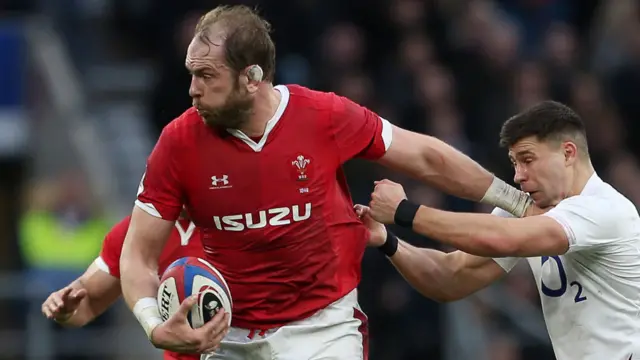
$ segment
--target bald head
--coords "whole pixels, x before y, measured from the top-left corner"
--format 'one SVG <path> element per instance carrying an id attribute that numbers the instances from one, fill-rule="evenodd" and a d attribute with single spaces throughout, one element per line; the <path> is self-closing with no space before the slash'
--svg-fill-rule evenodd
<path id="1" fill-rule="evenodd" d="M 237 73 L 244 71 L 252 65 L 257 65 L 264 71 L 264 80 L 273 81 L 275 73 L 275 46 L 270 36 L 271 25 L 259 16 L 254 10 L 246 6 L 239 5 L 237 6 L 219 6 L 202 16 L 196 25 L 194 38 L 190 46 L 191 51 L 202 56 L 206 52 L 214 52 L 221 51 L 226 66 L 231 70 Z"/>

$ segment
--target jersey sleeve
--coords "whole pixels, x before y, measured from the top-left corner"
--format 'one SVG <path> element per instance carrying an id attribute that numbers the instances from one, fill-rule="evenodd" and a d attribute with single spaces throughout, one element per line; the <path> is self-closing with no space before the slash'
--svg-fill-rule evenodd
<path id="1" fill-rule="evenodd" d="M 127 217 L 114 226 L 105 237 L 99 257 L 95 261 L 95 263 L 99 269 L 117 278 L 120 278 L 120 267 L 119 269 L 120 258 L 124 241 L 126 236 L 130 221 L 130 217 Z"/>
<path id="2" fill-rule="evenodd" d="M 520 259 L 521 258 L 515 257 L 505 257 L 501 258 L 492 258 L 505 272 L 509 272 L 516 266 Z M 495 207 L 491 214 L 497 216 L 505 218 L 513 218 L 514 216 L 508 212 L 500 208 Z"/>
<path id="3" fill-rule="evenodd" d="M 183 200 L 182 186 L 179 179 L 179 170 L 177 164 L 178 150 L 175 126 L 175 121 L 165 127 L 152 152 L 148 159 L 145 172 L 142 177 L 138 190 L 137 198 L 134 204 L 152 216 L 172 221 L 176 220 L 181 212 L 184 201 Z"/>
<path id="4" fill-rule="evenodd" d="M 554 208 L 543 215 L 550 217 L 557 221 L 563 227 L 569 242 L 569 252 L 577 251 L 605 245 L 622 240 L 626 224 L 631 222 L 624 219 L 620 213 L 621 209 L 602 198 L 594 196 L 582 195 L 578 195 L 566 199 L 561 202 Z"/>
<path id="5" fill-rule="evenodd" d="M 392 126 L 390 122 L 382 118 L 365 107 L 361 106 L 346 98 L 332 94 L 331 123 L 331 134 L 335 142 L 337 151 L 341 162 L 342 163 L 356 157 L 360 157 L 374 160 L 383 156 L 391 145 L 392 139 Z"/>

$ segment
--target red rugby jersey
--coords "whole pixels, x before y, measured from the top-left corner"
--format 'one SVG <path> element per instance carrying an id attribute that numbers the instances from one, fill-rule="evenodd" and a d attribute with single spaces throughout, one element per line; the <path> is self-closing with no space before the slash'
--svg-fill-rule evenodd
<path id="1" fill-rule="evenodd" d="M 202 232 L 202 240 L 207 258 L 225 277 L 234 300 L 232 325 L 245 328 L 271 328 L 308 317 L 351 291 L 357 286 L 361 275 L 360 264 L 368 238 L 368 231 L 356 216 L 342 168 L 343 163 L 355 157 L 377 159 L 385 153 L 391 142 L 391 125 L 371 111 L 335 94 L 314 91 L 300 86 L 276 86 L 281 94 L 281 102 L 274 116 L 267 124 L 263 137 L 257 142 L 237 130 L 215 130 L 207 127 L 194 109 L 190 109 L 166 126 L 148 160 L 146 172 L 140 184 L 136 205 L 151 215 L 169 220 L 176 219 L 185 203 L 192 219 Z"/>

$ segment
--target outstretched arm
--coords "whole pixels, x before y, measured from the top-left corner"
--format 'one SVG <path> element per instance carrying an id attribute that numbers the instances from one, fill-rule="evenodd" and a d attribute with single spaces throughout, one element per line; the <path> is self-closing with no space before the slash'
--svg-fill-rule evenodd
<path id="1" fill-rule="evenodd" d="M 558 222 L 551 218 L 543 215 L 524 218 L 501 218 L 487 214 L 459 213 L 444 211 L 424 206 L 420 206 L 413 221 L 413 230 L 416 232 L 466 252 L 480 256 L 501 257 L 523 257 L 551 255 L 560 255 L 566 253 L 569 247 L 569 241 L 563 228 Z"/>
<path id="2" fill-rule="evenodd" d="M 466 155 L 435 137 L 411 132 L 393 125 L 392 132 L 392 142 L 385 154 L 378 162 L 383 165 L 410 175 L 429 185 L 449 194 L 477 202 L 481 202 L 502 208 L 520 218 L 532 203 L 527 194 L 507 184 L 492 174 Z"/>
<path id="3" fill-rule="evenodd" d="M 540 215 L 523 218 L 504 218 L 487 214 L 459 213 L 444 211 L 408 202 L 402 185 L 386 180 L 377 182 L 370 204 L 370 213 L 375 220 L 385 224 L 395 223 L 413 230 L 418 233 L 455 248 L 474 255 L 492 257 L 522 257 L 565 254 L 569 247 L 569 240 L 566 232 L 561 223 L 549 216 Z"/>
<path id="4" fill-rule="evenodd" d="M 531 201 L 527 195 L 502 181 L 486 170 L 473 160 L 451 146 L 434 137 L 411 132 L 400 128 L 367 109 L 345 98 L 333 95 L 330 100 L 332 104 L 331 120 L 328 124 L 330 128 L 331 139 L 335 144 L 336 156 L 342 163 L 356 156 L 377 161 L 382 165 L 414 177 L 425 183 L 449 194 L 470 200 L 482 202 L 499 207 L 519 217 L 523 216 L 525 212 L 531 205 Z"/>

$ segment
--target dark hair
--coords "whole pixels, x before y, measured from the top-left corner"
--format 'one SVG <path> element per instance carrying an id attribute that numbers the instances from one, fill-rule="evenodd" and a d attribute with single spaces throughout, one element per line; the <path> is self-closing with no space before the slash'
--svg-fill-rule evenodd
<path id="1" fill-rule="evenodd" d="M 587 154 L 587 146 L 585 126 L 578 114 L 569 107 L 558 102 L 552 101 L 545 101 L 531 107 L 508 119 L 503 125 L 500 134 L 500 146 L 504 147 L 508 147 L 512 146 L 519 141 L 530 136 L 534 136 L 540 141 L 556 141 L 560 142 L 565 140 L 570 139 Z"/>
<path id="2" fill-rule="evenodd" d="M 244 5 L 236 5 L 232 6 L 222 5 L 208 12 L 199 19 L 195 29 L 195 35 L 205 42 L 210 43 L 208 31 L 214 24 L 220 24 L 224 28 L 225 34 L 224 48 L 227 65 L 233 70 L 239 73 L 250 65 L 258 65 L 262 68 L 265 80 L 273 82 L 275 74 L 275 46 L 270 36 L 271 25 L 258 14 L 256 10 Z"/>

